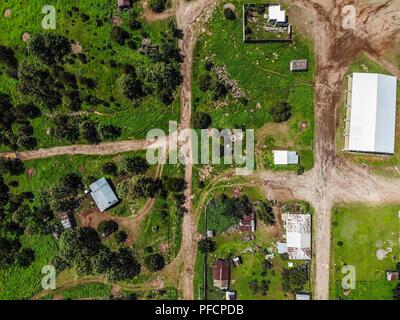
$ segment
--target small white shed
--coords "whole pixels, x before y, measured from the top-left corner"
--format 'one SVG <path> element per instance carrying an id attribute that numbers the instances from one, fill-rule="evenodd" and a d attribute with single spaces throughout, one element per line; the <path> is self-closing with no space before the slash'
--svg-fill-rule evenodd
<path id="1" fill-rule="evenodd" d="M 285 165 L 298 164 L 299 162 L 299 158 L 296 152 L 288 151 L 280 151 L 277 150 L 273 151 L 274 160 L 274 164 L 277 165 Z"/>

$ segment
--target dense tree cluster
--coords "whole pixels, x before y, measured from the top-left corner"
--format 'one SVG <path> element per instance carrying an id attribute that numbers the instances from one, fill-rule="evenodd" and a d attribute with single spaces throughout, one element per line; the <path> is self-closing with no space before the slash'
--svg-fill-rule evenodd
<path id="1" fill-rule="evenodd" d="M 10 96 L 6 94 L 0 94 L 0 143 L 9 147 L 14 150 L 21 148 L 24 149 L 33 149 L 37 144 L 36 138 L 33 136 L 34 130 L 29 120 L 40 116 L 40 111 L 34 104 L 21 104 L 14 107 Z"/>
<path id="2" fill-rule="evenodd" d="M 265 224 L 270 225 L 274 225 L 275 223 L 275 217 L 271 203 L 267 201 L 260 201 L 256 206 L 256 210 L 257 218 L 264 222 Z"/>
<path id="3" fill-rule="evenodd" d="M 308 275 L 308 271 L 306 266 L 302 266 L 298 267 L 292 268 L 289 269 L 285 268 L 282 273 L 282 287 L 285 292 L 290 292 L 294 293 L 303 290 L 305 285 L 308 281 L 309 280 Z"/>
<path id="4" fill-rule="evenodd" d="M 82 190 L 83 192 L 83 185 L 82 178 L 77 174 L 73 173 L 69 173 L 60 179 L 59 182 L 50 188 L 50 197 L 49 202 L 52 209 L 57 212 L 65 212 L 73 210 L 77 208 L 79 204 L 77 197 Z"/>
<path id="5" fill-rule="evenodd" d="M 60 35 L 53 33 L 40 33 L 32 36 L 28 43 L 28 52 L 33 55 L 38 57 L 40 59 L 45 63 L 51 65 L 57 64 L 62 62 L 64 57 L 71 52 L 71 45 L 70 41 L 66 38 Z"/>
<path id="6" fill-rule="evenodd" d="M 130 279 L 136 276 L 140 273 L 140 265 L 136 259 L 132 250 L 125 248 L 121 248 L 116 251 L 112 251 L 102 243 L 99 235 L 94 228 L 84 227 L 77 230 L 73 229 L 69 229 L 62 234 L 59 241 L 59 254 L 56 259 L 59 266 L 64 267 L 72 267 L 78 275 L 105 274 L 110 281 L 116 281 Z"/>

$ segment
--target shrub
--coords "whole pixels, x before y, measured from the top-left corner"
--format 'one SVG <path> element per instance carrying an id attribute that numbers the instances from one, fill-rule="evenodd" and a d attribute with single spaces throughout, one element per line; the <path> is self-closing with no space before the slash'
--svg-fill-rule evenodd
<path id="1" fill-rule="evenodd" d="M 228 7 L 224 9 L 224 15 L 226 19 L 230 20 L 234 20 L 236 19 L 236 15 L 234 11 L 230 8 L 228 8 Z"/>
<path id="2" fill-rule="evenodd" d="M 150 271 L 155 272 L 160 270 L 164 268 L 165 264 L 165 262 L 164 257 L 159 254 L 153 254 L 147 256 L 144 261 L 146 266 Z"/>
<path id="3" fill-rule="evenodd" d="M 152 10 L 157 13 L 161 13 L 161 12 L 165 11 L 168 5 L 168 0 L 150 0 L 149 4 Z"/>
<path id="4" fill-rule="evenodd" d="M 111 234 L 117 231 L 118 229 L 118 224 L 113 220 L 106 220 L 99 223 L 97 230 L 103 237 L 106 237 Z"/>
<path id="5" fill-rule="evenodd" d="M 198 248 L 200 252 L 205 253 L 214 252 L 216 249 L 216 242 L 209 238 L 207 238 L 205 239 L 200 240 L 198 244 Z"/>
<path id="6" fill-rule="evenodd" d="M 115 240 L 118 241 L 116 242 L 121 244 L 123 243 L 128 239 L 128 235 L 126 231 L 121 230 L 115 233 Z"/>
<path id="7" fill-rule="evenodd" d="M 201 112 L 195 112 L 193 115 L 192 123 L 194 128 L 197 129 L 206 129 L 211 125 L 212 121 L 211 117 L 207 113 Z"/>
<path id="8" fill-rule="evenodd" d="M 285 101 L 280 101 L 270 108 L 269 113 L 271 116 L 274 122 L 278 123 L 283 122 L 289 120 L 292 114 L 290 105 Z"/>
<path id="9" fill-rule="evenodd" d="M 108 175 L 116 175 L 118 171 L 118 169 L 115 163 L 111 162 L 108 162 L 104 164 L 102 168 L 103 173 L 107 174 Z"/>

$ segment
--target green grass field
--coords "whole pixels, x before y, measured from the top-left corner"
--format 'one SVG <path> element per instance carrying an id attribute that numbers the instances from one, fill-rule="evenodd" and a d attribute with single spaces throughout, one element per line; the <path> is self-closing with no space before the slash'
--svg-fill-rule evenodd
<path id="1" fill-rule="evenodd" d="M 400 252 L 399 235 L 400 237 L 400 218 L 399 214 L 400 206 L 385 206 L 381 207 L 367 206 L 359 204 L 334 209 L 333 216 L 332 249 L 331 298 L 336 299 L 352 299 L 359 300 L 392 299 L 392 290 L 396 283 L 387 281 L 385 271 L 388 270 L 395 270 L 396 264 L 399 260 Z M 341 285 L 342 275 L 341 270 L 344 265 L 350 265 L 355 267 L 356 273 L 356 290 L 350 290 L 350 296 L 344 296 Z M 392 248 L 392 252 L 388 254 L 384 260 L 380 261 L 376 258 L 376 251 L 379 249 L 385 249 Z"/>
<path id="2" fill-rule="evenodd" d="M 242 39 L 242 4 L 247 2 L 243 0 L 230 1 L 236 6 L 236 13 L 237 19 L 233 21 L 226 19 L 223 14 L 223 5 L 219 6 L 207 26 L 208 32 L 204 33 L 197 44 L 194 71 L 193 103 L 196 110 L 207 112 L 211 115 L 214 128 L 234 128 L 240 126 L 244 126 L 249 129 L 258 129 L 262 128 L 265 133 L 258 137 L 257 142 L 264 145 L 267 139 L 270 145 L 266 151 L 276 148 L 293 148 L 300 152 L 304 151 L 308 152 L 307 157 L 312 156 L 314 125 L 314 95 L 313 80 L 315 65 L 311 42 L 295 31 L 293 44 L 243 44 Z M 215 65 L 225 65 L 230 78 L 237 80 L 240 88 L 245 91 L 249 101 L 247 105 L 241 104 L 237 99 L 229 98 L 223 103 L 216 103 L 209 92 L 204 93 L 200 90 L 199 83 L 200 76 L 206 73 L 204 65 L 210 58 Z M 292 117 L 285 126 L 282 136 L 287 137 L 285 142 L 271 127 L 272 120 L 268 112 L 269 108 L 277 102 L 283 100 L 288 101 L 292 108 Z M 289 69 L 290 61 L 295 59 L 308 59 L 310 68 L 309 72 L 291 73 Z M 307 128 L 300 128 L 303 122 L 307 123 Z M 259 4 L 264 1 L 252 1 Z M 311 166 L 306 163 L 307 168 Z"/>
<path id="3" fill-rule="evenodd" d="M 46 274 L 41 273 L 43 267 L 51 264 L 51 260 L 57 253 L 57 244 L 51 235 L 46 236 L 42 235 L 23 235 L 21 238 L 21 242 L 23 246 L 27 246 L 31 248 L 35 251 L 35 261 L 27 268 L 23 268 L 15 266 L 7 269 L 0 270 L 0 299 L 17 299 L 17 300 L 30 298 L 36 293 L 41 290 L 41 283 L 42 279 Z"/>
<path id="4" fill-rule="evenodd" d="M 111 294 L 111 285 L 107 284 L 99 283 L 84 283 L 71 288 L 63 289 L 56 289 L 42 298 L 42 300 L 51 300 L 55 298 L 61 298 L 68 300 L 93 299 L 108 299 Z"/>
<path id="5" fill-rule="evenodd" d="M 142 30 L 130 30 L 128 26 L 130 12 L 120 12 L 116 10 L 116 2 L 107 0 L 92 1 L 64 0 L 58 0 L 51 3 L 57 10 L 57 24 L 55 32 L 65 36 L 81 44 L 83 53 L 87 55 L 89 62 L 85 64 L 78 62 L 72 65 L 68 64 L 64 66 L 67 71 L 79 76 L 95 79 L 97 86 L 91 93 L 98 98 L 111 103 L 108 107 L 101 105 L 94 107 L 83 102 L 82 110 L 89 118 L 100 123 L 119 125 L 122 129 L 121 139 L 144 138 L 149 128 L 155 128 L 168 129 L 168 120 L 179 120 L 179 99 L 177 95 L 174 104 L 166 107 L 158 98 L 151 96 L 145 98 L 139 107 L 134 109 L 129 101 L 121 95 L 117 81 L 121 74 L 120 69 L 111 67 L 109 62 L 113 59 L 116 63 L 151 66 L 152 63 L 149 58 L 130 48 L 126 45 L 122 46 L 112 41 L 110 34 L 113 28 L 111 17 L 118 14 L 122 20 L 121 28 L 130 32 L 133 38 L 141 40 L 143 34 L 147 34 L 155 45 L 161 43 L 161 35 L 167 28 L 167 20 L 148 23 L 142 21 Z M 28 32 L 32 35 L 42 31 L 41 22 L 44 16 L 41 12 L 44 5 L 49 4 L 44 0 L 23 0 L 19 1 L 3 1 L 0 5 L 1 15 L 7 9 L 12 9 L 12 16 L 8 18 L 2 17 L 0 24 L 2 31 L 0 35 L 0 44 L 14 48 L 18 59 L 23 60 L 26 56 L 26 44 L 20 39 L 23 33 Z M 47 110 L 43 110 L 44 115 L 32 121 L 35 136 L 38 140 L 38 147 L 47 147 L 70 144 L 66 141 L 61 141 L 46 134 L 46 130 L 51 126 L 51 113 Z M 9 77 L 5 72 L 0 72 L 0 92 L 10 94 L 15 104 L 24 102 L 24 98 L 19 95 L 16 89 L 18 82 Z M 71 17 L 66 14 L 74 6 L 78 7 L 80 11 Z M 80 17 L 81 13 L 89 15 L 90 21 L 83 22 Z M 135 11 L 141 12 L 141 5 L 139 1 L 133 5 Z M 84 95 L 89 94 L 88 89 L 80 87 L 80 91 Z M 99 28 L 96 24 L 96 19 L 102 20 L 104 24 Z M 70 112 L 63 107 L 59 111 Z M 0 150 L 8 150 L 3 146 Z"/>

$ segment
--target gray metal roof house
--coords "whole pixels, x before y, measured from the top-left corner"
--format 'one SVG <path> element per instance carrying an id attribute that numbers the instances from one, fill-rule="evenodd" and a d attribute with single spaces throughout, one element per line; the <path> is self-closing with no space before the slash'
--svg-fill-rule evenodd
<path id="1" fill-rule="evenodd" d="M 103 177 L 97 181 L 90 185 L 91 196 L 101 213 L 105 211 L 114 205 L 119 201 L 115 193 L 108 182 L 106 178 Z"/>

